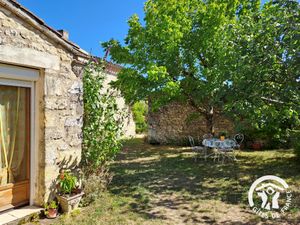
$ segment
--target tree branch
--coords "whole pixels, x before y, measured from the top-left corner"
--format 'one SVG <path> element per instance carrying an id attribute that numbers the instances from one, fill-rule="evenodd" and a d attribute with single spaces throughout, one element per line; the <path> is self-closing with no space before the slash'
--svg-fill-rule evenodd
<path id="1" fill-rule="evenodd" d="M 206 68 L 208 67 L 208 63 L 206 59 L 203 55 L 204 54 L 200 54 L 199 59 L 201 63 L 202 66 Z"/>

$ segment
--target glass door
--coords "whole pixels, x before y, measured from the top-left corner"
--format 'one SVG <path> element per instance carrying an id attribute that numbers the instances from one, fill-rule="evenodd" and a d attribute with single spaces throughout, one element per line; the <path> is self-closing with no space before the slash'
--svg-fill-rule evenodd
<path id="1" fill-rule="evenodd" d="M 29 167 L 30 163 L 30 88 L 12 86 L 0 85 L 0 211 L 25 204 L 28 204 L 29 200 L 29 177 L 30 171 Z"/>

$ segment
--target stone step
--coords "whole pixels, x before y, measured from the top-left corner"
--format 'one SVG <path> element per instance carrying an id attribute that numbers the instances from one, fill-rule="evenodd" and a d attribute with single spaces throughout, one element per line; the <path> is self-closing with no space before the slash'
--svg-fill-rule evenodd
<path id="1" fill-rule="evenodd" d="M 33 206 L 27 206 L 25 207 L 20 207 L 22 208 L 8 210 L 1 213 L 0 214 L 0 225 L 13 225 L 17 224 L 22 221 L 21 220 L 25 222 L 27 220 L 31 217 L 36 215 L 38 218 L 38 216 L 41 212 L 43 209 L 44 208 Z"/>

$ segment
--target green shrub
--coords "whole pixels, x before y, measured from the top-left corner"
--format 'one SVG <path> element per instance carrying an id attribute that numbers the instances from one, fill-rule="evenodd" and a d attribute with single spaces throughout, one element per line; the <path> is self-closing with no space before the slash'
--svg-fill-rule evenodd
<path id="1" fill-rule="evenodd" d="M 135 103 L 132 108 L 133 116 L 136 126 L 136 132 L 139 133 L 143 133 L 147 131 L 147 125 L 146 118 L 148 111 L 148 106 L 146 102 L 142 101 Z"/>
<path id="2" fill-rule="evenodd" d="M 99 169 L 97 173 L 90 174 L 89 176 L 84 179 L 83 180 L 83 185 L 84 189 L 83 190 L 85 194 L 81 202 L 81 206 L 86 206 L 92 203 L 98 199 L 101 195 L 103 191 L 107 189 L 107 187 L 111 181 L 113 176 L 112 175 L 109 171 L 107 167 L 103 167 Z"/>
<path id="3" fill-rule="evenodd" d="M 112 88 L 107 88 L 103 85 L 106 78 L 106 73 L 104 73 L 104 63 L 101 61 L 92 61 L 86 66 L 83 78 L 83 93 L 84 107 L 83 130 L 83 142 L 82 163 L 84 175 L 87 177 L 91 174 L 97 174 L 100 169 L 110 160 L 114 158 L 121 147 L 121 139 L 125 115 L 122 110 L 118 108 L 116 101 L 118 92 Z"/>
<path id="4" fill-rule="evenodd" d="M 294 130 L 292 133 L 292 143 L 295 155 L 296 155 L 299 160 L 300 160 L 300 130 Z"/>
<path id="5" fill-rule="evenodd" d="M 81 204 L 85 206 L 93 202 L 99 197 L 101 192 L 105 189 L 112 179 L 112 175 L 108 172 L 107 165 L 108 162 L 114 159 L 121 147 L 121 140 L 123 127 L 125 116 L 124 110 L 118 108 L 116 100 L 118 93 L 114 88 L 105 88 L 104 83 L 106 79 L 106 73 L 104 73 L 104 63 L 101 61 L 92 61 L 86 66 L 83 81 L 83 87 L 84 91 L 83 98 L 84 102 L 83 145 L 82 159 L 81 163 L 83 171 L 83 177 L 82 184 L 85 195 Z"/>

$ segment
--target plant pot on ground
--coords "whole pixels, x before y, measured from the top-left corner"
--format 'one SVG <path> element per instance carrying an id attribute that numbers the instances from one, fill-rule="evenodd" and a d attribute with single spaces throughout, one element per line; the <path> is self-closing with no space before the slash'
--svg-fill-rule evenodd
<path id="1" fill-rule="evenodd" d="M 64 213 L 68 213 L 72 211 L 77 208 L 83 195 L 84 195 L 83 191 L 78 187 L 77 182 L 77 177 L 72 174 L 68 172 L 62 172 L 59 177 L 58 180 L 58 189 L 57 198 L 59 202 Z"/>
<path id="2" fill-rule="evenodd" d="M 261 150 L 262 148 L 262 142 L 260 141 L 256 141 L 252 143 L 252 148 L 255 150 Z"/>
<path id="3" fill-rule="evenodd" d="M 45 214 L 47 218 L 52 219 L 56 218 L 58 213 L 58 203 L 57 205 L 56 201 L 52 201 L 48 203 L 45 206 Z"/>

